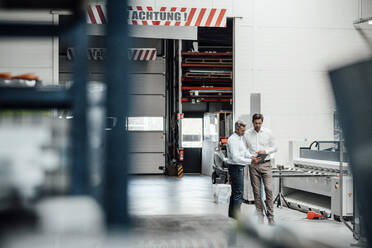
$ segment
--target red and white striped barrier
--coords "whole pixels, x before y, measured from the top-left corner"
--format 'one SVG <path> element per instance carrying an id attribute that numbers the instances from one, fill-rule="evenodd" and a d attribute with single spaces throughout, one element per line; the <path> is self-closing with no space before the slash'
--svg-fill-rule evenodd
<path id="1" fill-rule="evenodd" d="M 107 24 L 106 6 L 104 5 L 90 5 L 88 6 L 87 15 L 87 23 L 90 24 Z"/>
<path id="2" fill-rule="evenodd" d="M 128 56 L 130 60 L 135 61 L 152 61 L 156 60 L 157 52 L 158 51 L 154 48 L 144 48 L 136 49 L 138 48 L 128 49 Z"/>
<path id="3" fill-rule="evenodd" d="M 136 61 L 152 61 L 156 60 L 157 55 L 157 51 L 156 48 L 130 48 L 132 49 L 128 49 L 128 56 L 129 60 Z M 105 60 L 106 56 L 106 49 L 104 48 L 89 48 L 87 52 L 88 59 L 94 61 L 100 61 Z M 69 60 L 73 60 L 75 56 L 75 53 L 73 48 L 68 48 L 66 52 L 67 54 L 67 59 Z"/>
<path id="4" fill-rule="evenodd" d="M 226 9 L 206 8 L 191 8 L 169 7 L 154 8 L 150 6 L 136 6 L 132 7 L 128 7 L 128 24 L 133 25 L 163 26 L 189 26 L 212 27 L 226 27 L 226 19 L 227 11 Z M 89 24 L 107 24 L 106 9 L 105 5 L 90 5 L 88 8 L 87 20 Z"/>

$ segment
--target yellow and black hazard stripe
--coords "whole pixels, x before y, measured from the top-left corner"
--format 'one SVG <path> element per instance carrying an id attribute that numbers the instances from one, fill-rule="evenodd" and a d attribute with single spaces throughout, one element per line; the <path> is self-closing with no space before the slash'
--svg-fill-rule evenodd
<path id="1" fill-rule="evenodd" d="M 177 174 L 179 178 L 183 177 L 183 166 L 182 165 L 178 165 L 177 172 Z"/>

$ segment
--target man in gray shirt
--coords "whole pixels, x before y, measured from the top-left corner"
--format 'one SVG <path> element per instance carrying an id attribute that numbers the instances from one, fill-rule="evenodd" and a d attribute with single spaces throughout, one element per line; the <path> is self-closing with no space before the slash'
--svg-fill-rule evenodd
<path id="1" fill-rule="evenodd" d="M 251 163 L 258 163 L 259 159 L 255 157 L 251 158 L 249 153 L 243 141 L 243 137 L 246 129 L 246 123 L 240 120 L 235 123 L 235 132 L 229 137 L 227 145 L 228 167 L 230 177 L 231 181 L 231 187 L 232 191 L 230 199 L 229 209 L 228 216 L 236 219 L 238 212 L 239 214 L 241 206 L 243 199 L 244 181 L 243 171 L 244 173 L 244 167 Z"/>

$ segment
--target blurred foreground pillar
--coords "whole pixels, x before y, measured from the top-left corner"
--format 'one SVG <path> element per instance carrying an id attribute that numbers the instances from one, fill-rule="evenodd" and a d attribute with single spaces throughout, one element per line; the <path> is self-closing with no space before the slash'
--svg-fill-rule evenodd
<path id="1" fill-rule="evenodd" d="M 107 103 L 107 116 L 117 118 L 117 125 L 108 133 L 106 147 L 106 163 L 104 169 L 104 194 L 103 201 L 106 218 L 106 222 L 109 228 L 119 227 L 124 227 L 129 224 L 128 201 L 127 193 L 128 177 L 128 136 L 124 126 L 129 107 L 128 92 L 129 87 L 128 78 L 128 59 L 127 55 L 128 47 L 127 35 L 128 31 L 127 24 L 127 4 L 125 0 L 107 0 L 107 13 L 108 21 L 106 33 L 107 58 L 106 65 Z"/>
<path id="2" fill-rule="evenodd" d="M 372 247 L 372 153 L 372 60 L 369 60 L 334 70 L 330 72 L 330 76 L 335 97 L 337 108 L 340 114 L 340 119 L 344 134 L 346 147 L 350 156 L 351 166 L 355 188 L 353 192 L 357 192 L 357 206 L 359 206 L 361 221 L 361 227 L 366 232 L 361 234 L 366 237 L 369 245 L 367 246 Z"/>

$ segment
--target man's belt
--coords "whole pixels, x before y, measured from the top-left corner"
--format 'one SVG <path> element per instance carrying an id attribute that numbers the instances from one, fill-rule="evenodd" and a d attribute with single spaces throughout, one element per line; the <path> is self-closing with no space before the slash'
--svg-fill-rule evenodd
<path id="1" fill-rule="evenodd" d="M 258 164 L 263 164 L 271 161 L 271 159 L 267 160 L 258 162 Z"/>
<path id="2" fill-rule="evenodd" d="M 241 166 L 239 167 L 244 167 L 247 165 L 235 164 L 228 163 L 229 166 L 238 166 L 236 167 Z"/>

